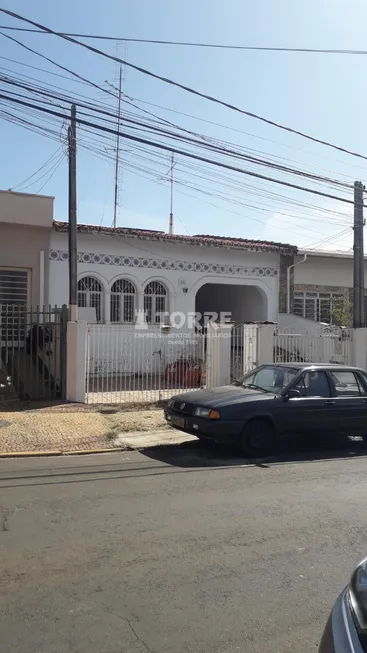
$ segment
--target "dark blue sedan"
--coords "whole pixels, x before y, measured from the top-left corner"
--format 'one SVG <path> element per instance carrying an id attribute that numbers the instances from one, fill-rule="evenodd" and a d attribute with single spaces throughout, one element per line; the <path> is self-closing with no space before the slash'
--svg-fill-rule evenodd
<path id="1" fill-rule="evenodd" d="M 286 436 L 298 435 L 313 436 L 318 433 L 325 437 L 335 437 L 360 436 L 367 441 L 367 372 L 361 369 L 345 366 L 297 363 L 281 363 L 260 366 L 231 384 L 226 386 L 191 392 L 175 396 L 169 401 L 165 411 L 165 417 L 169 425 L 200 438 L 229 443 L 239 443 L 245 456 L 258 457 L 270 454 L 278 441 Z"/>

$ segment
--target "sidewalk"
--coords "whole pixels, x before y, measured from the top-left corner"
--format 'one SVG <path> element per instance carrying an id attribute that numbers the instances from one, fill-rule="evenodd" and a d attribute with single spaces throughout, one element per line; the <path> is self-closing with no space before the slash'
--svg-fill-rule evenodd
<path id="1" fill-rule="evenodd" d="M 99 451 L 127 450 L 181 443 L 197 439 L 169 427 L 165 422 L 162 409 L 144 410 L 138 409 L 123 411 L 119 408 L 108 410 L 104 409 L 86 410 L 79 406 L 64 405 L 48 408 L 8 412 L 0 411 L 0 456 L 22 455 L 84 453 Z"/>

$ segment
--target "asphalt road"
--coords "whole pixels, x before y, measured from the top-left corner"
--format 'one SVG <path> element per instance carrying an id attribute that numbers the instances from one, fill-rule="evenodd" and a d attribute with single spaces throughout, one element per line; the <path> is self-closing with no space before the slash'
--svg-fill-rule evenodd
<path id="1" fill-rule="evenodd" d="M 316 652 L 321 633 L 334 599 L 347 580 L 355 563 L 367 553 L 366 526 L 367 456 L 350 454 L 351 446 L 331 454 L 311 452 L 250 466 L 230 453 L 204 450 L 198 445 L 111 455 L 0 461 L 0 653 L 237 653 L 303 653 Z"/>

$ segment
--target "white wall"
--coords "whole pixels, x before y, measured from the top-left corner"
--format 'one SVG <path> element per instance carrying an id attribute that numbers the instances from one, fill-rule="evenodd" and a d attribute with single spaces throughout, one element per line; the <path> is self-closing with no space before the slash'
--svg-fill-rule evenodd
<path id="1" fill-rule="evenodd" d="M 344 287 L 353 288 L 353 259 L 351 258 L 324 256 L 314 256 L 309 255 L 305 263 L 300 264 L 294 268 L 294 284 L 319 285 L 337 287 Z M 367 289 L 367 266 L 365 261 L 365 286 Z M 302 256 L 297 259 L 301 260 Z"/>
<path id="2" fill-rule="evenodd" d="M 9 223 L 12 225 L 22 225 L 51 228 L 53 221 L 53 208 L 54 198 L 46 196 L 35 195 L 5 191 L 0 191 L 0 222 Z"/>
<path id="3" fill-rule="evenodd" d="M 134 282 L 142 305 L 143 287 L 149 280 L 161 280 L 168 286 L 170 300 L 169 311 L 195 312 L 195 299 L 197 291 L 204 283 L 244 284 L 252 286 L 259 286 L 268 297 L 268 315 L 263 319 L 276 320 L 278 307 L 278 277 L 279 255 L 275 253 L 238 251 L 212 247 L 201 247 L 172 243 L 142 240 L 96 234 L 79 234 L 78 239 L 79 257 L 83 259 L 78 265 L 78 276 L 95 275 L 103 284 L 107 293 L 115 279 L 123 276 Z M 68 267 L 67 256 L 62 260 L 62 253 L 68 253 L 67 233 L 53 232 L 51 236 L 50 255 L 50 303 L 60 305 L 68 302 Z M 109 259 L 97 263 L 90 255 L 108 255 Z M 117 265 L 113 264 L 115 256 L 124 258 Z M 257 300 L 254 293 L 252 305 L 255 312 Z"/>
<path id="4" fill-rule="evenodd" d="M 283 314 L 279 314 L 278 322 L 279 330 L 283 333 L 291 333 L 302 334 L 310 336 L 319 336 L 321 332 L 325 331 L 325 327 L 319 323 L 315 321 L 306 319 L 296 315 L 292 314 Z"/>

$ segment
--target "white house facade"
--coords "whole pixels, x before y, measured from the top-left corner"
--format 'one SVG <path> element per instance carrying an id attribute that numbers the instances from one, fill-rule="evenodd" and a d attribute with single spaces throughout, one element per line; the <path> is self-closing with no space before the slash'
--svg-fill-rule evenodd
<path id="1" fill-rule="evenodd" d="M 94 308 L 97 322 L 133 325 L 139 315 L 150 325 L 161 324 L 163 314 L 169 315 L 174 325 L 183 328 L 192 328 L 192 319 L 188 321 L 187 315 L 211 313 L 227 313 L 234 324 L 255 321 L 276 321 L 278 313 L 280 258 L 282 254 L 293 254 L 296 249 L 286 245 L 207 236 L 172 236 L 164 233 L 130 229 L 102 228 L 81 224 L 78 228 L 78 303 L 80 307 Z M 66 223 L 55 223 L 50 237 L 49 258 L 49 294 L 51 302 L 60 305 L 68 302 L 68 236 Z M 179 314 L 186 316 L 183 324 Z"/>

